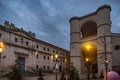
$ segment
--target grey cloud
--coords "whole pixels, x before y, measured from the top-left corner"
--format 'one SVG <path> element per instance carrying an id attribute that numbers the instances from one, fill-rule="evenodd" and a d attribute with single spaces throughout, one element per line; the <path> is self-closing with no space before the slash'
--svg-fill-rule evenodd
<path id="1" fill-rule="evenodd" d="M 108 1 L 102 0 L 91 0 L 93 1 L 86 0 L 82 1 L 84 0 L 8 0 L 0 0 L 0 19 L 3 20 L 9 20 L 9 21 L 14 23 L 17 27 L 24 27 L 24 29 L 28 31 L 31 30 L 31 31 L 36 33 L 37 37 L 38 38 L 44 41 L 48 42 L 66 49 L 69 49 L 70 36 L 68 35 L 70 34 L 69 29 L 70 28 L 69 23 L 69 19 L 74 16 L 82 16 L 95 11 L 100 6 L 104 4 L 110 4 L 113 12 L 111 13 L 112 23 L 113 21 L 112 27 L 115 26 L 116 29 L 112 28 L 114 30 L 111 31 L 116 32 L 120 31 L 119 30 L 120 25 L 118 24 L 120 19 L 118 18 L 120 17 L 119 12 L 120 12 L 119 7 L 119 0 L 110 0 L 112 1 L 106 0 Z"/>

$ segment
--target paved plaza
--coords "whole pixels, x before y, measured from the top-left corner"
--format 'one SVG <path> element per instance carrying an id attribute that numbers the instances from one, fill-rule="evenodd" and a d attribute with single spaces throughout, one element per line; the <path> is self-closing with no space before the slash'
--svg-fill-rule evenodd
<path id="1" fill-rule="evenodd" d="M 56 80 L 56 78 L 55 74 L 51 74 L 44 76 L 44 80 Z M 37 80 L 38 77 L 36 76 L 32 77 L 25 77 L 24 80 Z M 3 77 L 1 77 L 0 80 L 9 80 L 7 78 Z M 58 80 L 60 80 L 60 75 L 58 75 Z M 96 80 L 104 80 L 102 79 L 93 79 Z M 93 80 L 92 78 L 91 80 Z M 87 79 L 86 78 L 86 80 L 87 80 Z"/>
<path id="2" fill-rule="evenodd" d="M 55 74 L 50 74 L 42 77 L 44 77 L 44 80 L 55 80 L 56 78 Z M 37 80 L 38 77 L 36 76 L 32 77 L 25 77 L 24 80 Z M 8 80 L 8 79 L 4 77 L 0 77 L 0 80 Z M 60 80 L 60 75 L 58 75 L 58 80 Z"/>

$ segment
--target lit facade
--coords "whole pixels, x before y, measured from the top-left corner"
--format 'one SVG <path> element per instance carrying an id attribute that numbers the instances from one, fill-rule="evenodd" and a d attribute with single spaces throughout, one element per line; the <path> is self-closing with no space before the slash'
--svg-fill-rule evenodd
<path id="1" fill-rule="evenodd" d="M 2 53 L 1 54 L 1 70 L 6 71 L 10 71 L 11 69 L 11 65 L 13 65 L 17 62 L 19 66 L 22 71 L 30 71 L 35 70 L 39 68 L 43 68 L 43 70 L 52 71 L 56 70 L 55 69 L 55 65 L 56 61 L 54 57 L 55 54 L 58 54 L 58 62 L 57 62 L 59 67 L 59 71 L 62 71 L 63 69 L 67 69 L 70 60 L 69 55 L 69 51 L 66 50 L 51 44 L 40 40 L 38 39 L 36 39 L 35 34 L 29 31 L 29 32 L 24 31 L 23 28 L 19 29 L 14 26 L 14 24 L 9 24 L 9 22 L 5 21 L 4 26 L 2 25 L 0 25 L 0 41 L 4 42 L 5 43 L 5 47 Z"/>
<path id="2" fill-rule="evenodd" d="M 70 20 L 70 49 L 71 61 L 76 68 L 78 69 L 79 73 L 81 76 L 82 78 L 82 75 L 87 73 L 86 60 L 87 59 L 88 59 L 90 63 L 89 68 L 90 66 L 90 73 L 96 73 L 99 77 L 102 71 L 105 73 L 107 68 L 107 71 L 113 70 L 118 71 L 120 71 L 120 44 L 119 42 L 120 38 L 120 34 L 116 33 L 112 33 L 111 30 L 111 24 L 110 15 L 111 7 L 108 5 L 104 5 L 100 7 L 96 10 L 96 11 L 90 14 L 80 17 L 72 17 Z M 85 49 L 86 45 L 87 44 L 91 45 L 91 48 L 90 46 L 88 51 L 86 48 Z M 105 62 L 107 62 L 107 66 L 106 66 Z"/>

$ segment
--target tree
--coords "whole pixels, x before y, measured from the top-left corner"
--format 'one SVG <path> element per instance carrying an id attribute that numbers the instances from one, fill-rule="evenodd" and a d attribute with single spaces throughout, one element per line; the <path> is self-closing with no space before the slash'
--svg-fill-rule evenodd
<path id="1" fill-rule="evenodd" d="M 78 73 L 77 69 L 72 65 L 70 66 L 69 79 L 70 80 L 79 80 L 80 79 Z"/>
<path id="2" fill-rule="evenodd" d="M 107 74 L 109 68 L 108 67 L 110 61 L 108 57 L 108 51 L 107 51 L 107 46 L 109 46 L 110 43 L 111 43 L 111 40 L 108 40 L 109 38 L 108 37 L 109 37 L 109 35 L 105 35 L 101 37 L 101 39 L 100 38 L 98 42 L 104 50 L 102 51 L 102 54 L 100 55 L 101 61 L 102 63 L 104 63 L 104 66 L 105 66 L 105 74 Z M 104 77 L 102 76 L 103 75 L 103 70 L 101 71 L 101 74 L 100 77 Z M 107 79 L 107 76 L 106 79 Z M 106 31 L 107 32 L 107 31 Z M 106 34 L 107 34 L 107 33 Z M 100 51 L 100 50 L 99 50 Z M 109 56 L 110 57 L 110 56 Z M 103 62 L 102 61 L 103 61 Z"/>
<path id="3" fill-rule="evenodd" d="M 11 66 L 11 68 L 12 72 L 9 74 L 8 79 L 11 80 L 22 80 L 22 77 L 21 72 L 17 65 L 15 65 Z"/>
<path id="4" fill-rule="evenodd" d="M 42 69 L 40 68 L 39 67 L 38 74 L 38 80 L 44 80 L 42 73 Z"/>

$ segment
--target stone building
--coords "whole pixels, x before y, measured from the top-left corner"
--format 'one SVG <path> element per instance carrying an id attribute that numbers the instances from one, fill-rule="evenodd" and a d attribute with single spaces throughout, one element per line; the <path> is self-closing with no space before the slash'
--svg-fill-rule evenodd
<path id="1" fill-rule="evenodd" d="M 56 62 L 55 56 L 57 53 L 58 57 L 59 55 L 57 63 L 58 65 L 59 71 L 62 71 L 63 69 L 68 67 L 69 63 L 70 56 L 69 58 L 70 52 L 57 46 L 51 44 L 40 40 L 35 37 L 35 34 L 29 31 L 30 32 L 26 32 L 23 28 L 20 29 L 14 26 L 15 25 L 11 23 L 11 24 L 7 21 L 5 21 L 4 26 L 2 25 L 0 25 L 0 41 L 4 42 L 5 46 L 4 50 L 1 53 L 1 62 L 0 66 L 1 70 L 6 71 L 10 71 L 11 69 L 11 65 L 13 65 L 17 62 L 19 66 L 22 71 L 30 71 L 35 70 L 39 68 L 43 68 L 44 70 L 48 70 L 52 71 L 55 70 L 55 66 Z"/>
<path id="2" fill-rule="evenodd" d="M 81 17 L 76 17 L 76 16 L 71 18 L 70 21 L 70 49 L 71 61 L 73 64 L 78 70 L 80 74 L 81 75 L 85 73 L 87 73 L 87 64 L 89 61 L 89 67 L 90 73 L 97 73 L 100 77 L 100 73 L 103 71 L 105 73 L 107 67 L 107 71 L 111 70 L 120 71 L 120 41 L 120 34 L 118 33 L 112 33 L 111 30 L 111 22 L 110 17 L 111 7 L 108 5 L 104 5 L 100 7 L 94 12 Z"/>

